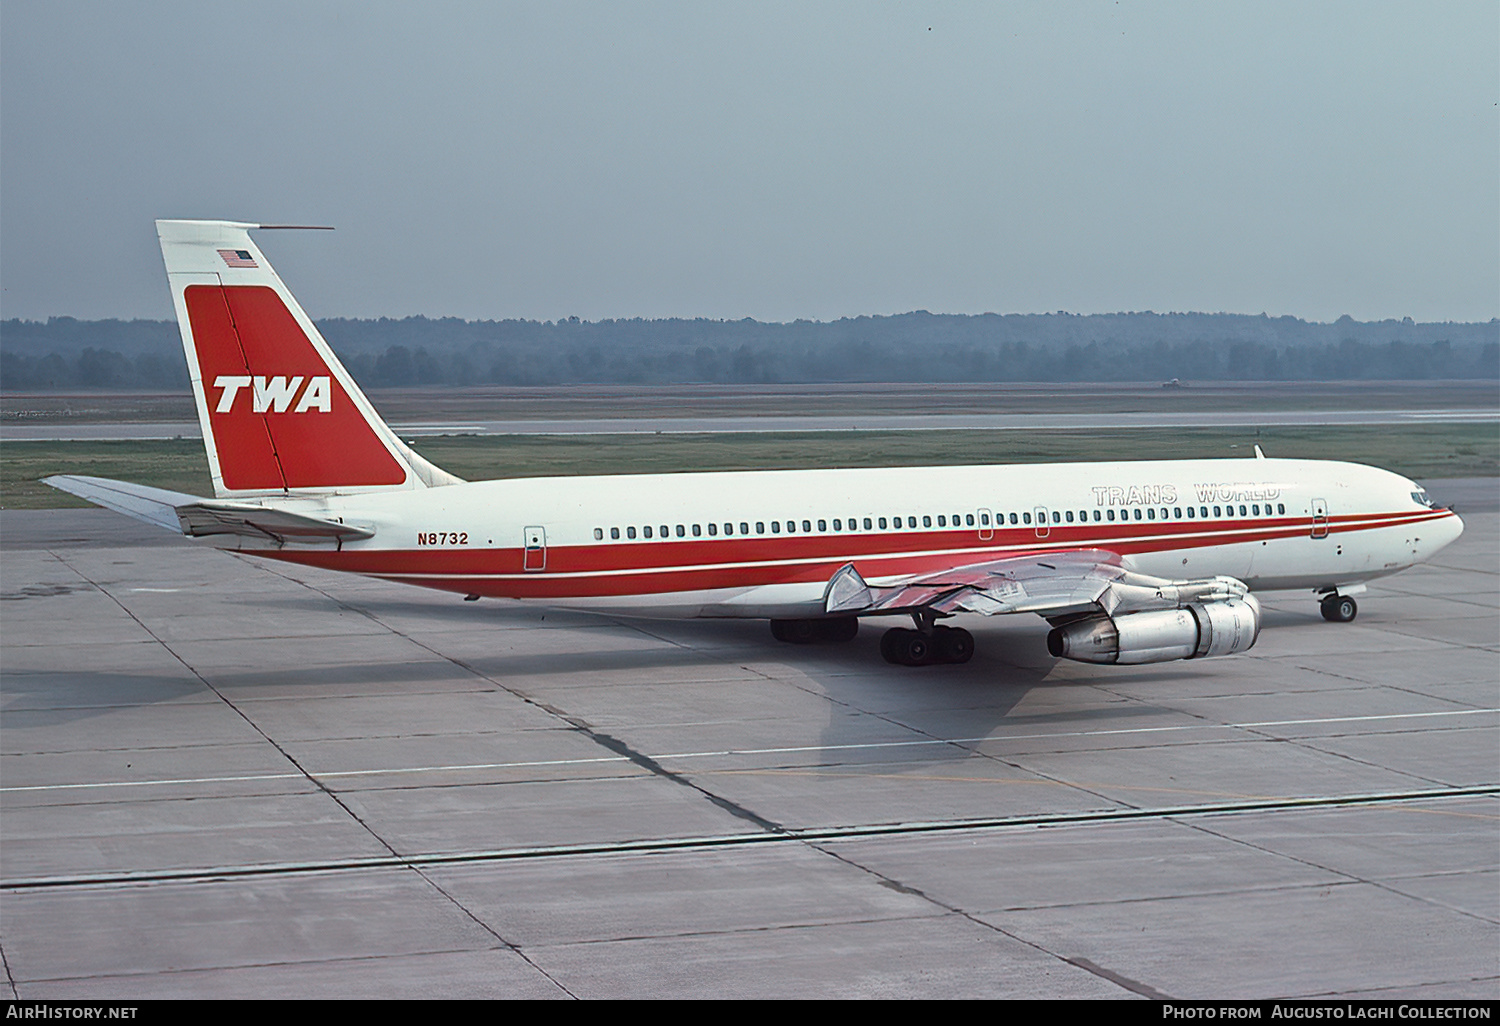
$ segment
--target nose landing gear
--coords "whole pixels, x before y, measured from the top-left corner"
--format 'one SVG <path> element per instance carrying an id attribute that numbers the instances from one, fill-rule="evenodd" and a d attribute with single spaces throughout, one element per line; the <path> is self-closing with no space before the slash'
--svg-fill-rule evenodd
<path id="1" fill-rule="evenodd" d="M 1343 623 L 1354 621 L 1359 608 L 1353 597 L 1334 593 L 1323 598 L 1320 603 L 1320 611 L 1324 619 L 1330 622 Z"/>

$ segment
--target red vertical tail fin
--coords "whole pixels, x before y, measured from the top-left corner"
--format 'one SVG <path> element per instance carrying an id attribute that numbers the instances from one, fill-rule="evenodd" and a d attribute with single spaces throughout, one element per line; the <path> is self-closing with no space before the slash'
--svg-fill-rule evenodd
<path id="1" fill-rule="evenodd" d="M 229 221 L 157 221 L 157 226 L 217 495 L 320 493 L 421 488 L 459 482 L 415 454 L 384 423 L 248 235 L 253 226 Z"/>

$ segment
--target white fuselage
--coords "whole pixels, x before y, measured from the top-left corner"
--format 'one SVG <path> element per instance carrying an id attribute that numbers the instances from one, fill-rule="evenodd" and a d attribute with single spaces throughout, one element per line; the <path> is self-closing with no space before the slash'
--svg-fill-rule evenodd
<path id="1" fill-rule="evenodd" d="M 1098 548 L 1119 554 L 1130 569 L 1167 578 L 1230 575 L 1257 589 L 1334 589 L 1394 573 L 1429 557 L 1463 531 L 1458 516 L 1422 502 L 1418 485 L 1394 473 L 1350 463 L 1280 459 L 1241 459 L 1060 464 L 704 473 L 501 480 L 424 489 L 280 501 L 277 505 L 374 529 L 374 536 L 341 549 L 266 549 L 265 555 L 468 594 L 522 599 L 551 605 L 668 616 L 802 617 L 820 615 L 826 582 L 849 562 L 871 583 L 1026 554 Z"/>

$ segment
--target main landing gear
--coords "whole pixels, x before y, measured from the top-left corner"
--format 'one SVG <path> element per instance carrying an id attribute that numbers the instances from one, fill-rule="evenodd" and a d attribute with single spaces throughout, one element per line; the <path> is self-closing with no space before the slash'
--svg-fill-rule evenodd
<path id="1" fill-rule="evenodd" d="M 881 655 L 888 662 L 899 665 L 918 666 L 936 664 L 960 664 L 968 662 L 972 658 L 975 648 L 973 637 L 967 630 L 935 624 L 935 616 L 928 611 L 912 613 L 917 629 L 893 628 L 885 632 L 880 643 Z"/>
<path id="2" fill-rule="evenodd" d="M 856 637 L 859 627 L 858 617 L 848 616 L 816 619 L 770 620 L 771 633 L 776 640 L 796 644 L 839 643 L 851 641 Z"/>
<path id="3" fill-rule="evenodd" d="M 1351 596 L 1334 593 L 1324 597 L 1320 603 L 1320 610 L 1324 619 L 1330 622 L 1343 623 L 1354 621 L 1358 610 L 1357 602 Z"/>
<path id="4" fill-rule="evenodd" d="M 975 648 L 973 637 L 967 630 L 938 625 L 934 614 L 923 610 L 912 614 L 917 629 L 893 628 L 882 634 L 880 645 L 882 657 L 889 663 L 911 666 L 966 663 L 972 658 Z M 857 616 L 807 619 L 770 620 L 772 636 L 782 642 L 797 644 L 842 643 L 854 639 L 860 629 Z"/>

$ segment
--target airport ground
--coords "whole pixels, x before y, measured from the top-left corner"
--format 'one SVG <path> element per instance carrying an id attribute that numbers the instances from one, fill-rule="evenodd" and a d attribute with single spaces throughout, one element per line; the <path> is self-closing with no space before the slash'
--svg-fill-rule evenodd
<path id="1" fill-rule="evenodd" d="M 595 418 L 649 419 L 659 417 L 764 417 L 817 415 L 938 416 L 1080 413 L 1274 412 L 1318 410 L 1355 412 L 1493 410 L 1500 405 L 1500 380 L 1437 380 L 1425 381 L 1247 382 L 1189 382 L 1172 389 L 1153 382 L 1057 383 L 1038 382 L 765 384 L 761 385 L 613 385 L 437 387 L 369 390 L 371 401 L 390 423 L 469 419 L 513 421 Z M 97 391 L 0 393 L 0 425 L 172 422 L 196 422 L 191 396 L 185 393 Z"/>
<path id="2" fill-rule="evenodd" d="M 1343 459 L 1380 466 L 1416 478 L 1500 475 L 1500 431 L 1495 423 L 1441 423 L 1342 425 L 1290 425 L 1260 428 L 1114 427 L 1092 430 L 985 430 L 624 433 L 410 435 L 409 444 L 437 465 L 468 480 L 557 475 L 679 472 L 683 471 L 1059 462 L 1083 458 L 1107 460 L 1249 457 L 1258 443 L 1269 456 L 1300 458 Z M 42 477 L 60 473 L 115 478 L 198 495 L 211 495 L 212 487 L 203 446 L 196 437 L 136 440 L 4 441 L 0 468 L 0 508 L 85 507 L 85 502 L 41 484 Z"/>
<path id="3" fill-rule="evenodd" d="M 1268 594 L 1265 631 L 1248 654 L 1213 660 L 1115 668 L 1053 661 L 1037 618 L 965 618 L 979 645 L 964 667 L 899 668 L 880 661 L 875 622 L 847 645 L 796 647 L 772 642 L 762 622 L 636 621 L 483 602 L 223 554 L 98 510 L 3 510 L 0 523 L 0 948 L 9 996 L 23 998 L 268 997 L 1329 997 L 1496 998 L 1500 977 L 1500 482 L 1491 477 L 1425 482 L 1466 516 L 1467 532 L 1431 563 L 1372 585 L 1353 624 L 1326 624 L 1309 593 Z"/>

